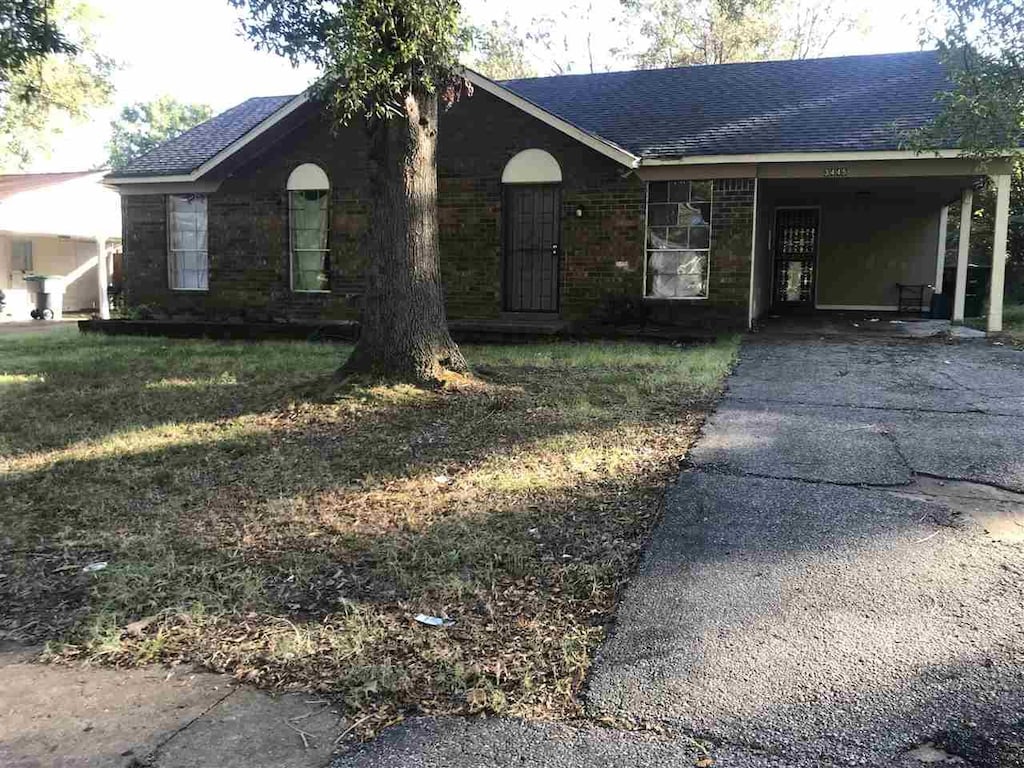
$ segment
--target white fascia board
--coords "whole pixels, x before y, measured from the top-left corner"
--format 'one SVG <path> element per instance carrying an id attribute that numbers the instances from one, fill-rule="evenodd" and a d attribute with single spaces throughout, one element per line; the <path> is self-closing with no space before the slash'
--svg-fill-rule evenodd
<path id="1" fill-rule="evenodd" d="M 639 157 L 612 143 L 598 137 L 557 116 L 499 84 L 469 69 L 463 69 L 462 76 L 475 87 L 479 88 L 530 115 L 583 144 L 629 168 L 637 168 L 641 162 Z"/>
<path id="2" fill-rule="evenodd" d="M 181 194 L 212 194 L 220 188 L 221 181 L 197 181 L 167 182 L 165 177 L 155 179 L 148 183 L 134 183 L 126 181 L 116 185 L 107 185 L 116 191 L 123 197 L 162 194 L 170 195 Z"/>
<path id="3" fill-rule="evenodd" d="M 641 161 L 641 166 L 676 166 L 683 165 L 815 162 L 872 161 L 927 159 L 964 159 L 962 151 L 958 149 L 946 149 L 942 150 L 928 150 L 920 152 L 913 150 L 794 152 L 691 156 L 675 158 L 646 158 Z"/>
<path id="4" fill-rule="evenodd" d="M 115 186 L 131 184 L 178 183 L 190 183 L 195 182 L 279 123 L 309 101 L 309 95 L 305 92 L 298 95 L 197 168 L 187 174 L 144 176 L 117 176 L 113 173 L 106 176 L 103 183 L 109 186 Z"/>
<path id="5" fill-rule="evenodd" d="M 105 186 L 114 187 L 120 187 L 125 185 L 166 183 L 173 184 L 191 184 L 197 180 L 191 175 L 187 174 L 175 174 L 177 175 L 155 176 L 130 176 L 118 177 L 110 175 L 104 178 L 102 182 Z"/>

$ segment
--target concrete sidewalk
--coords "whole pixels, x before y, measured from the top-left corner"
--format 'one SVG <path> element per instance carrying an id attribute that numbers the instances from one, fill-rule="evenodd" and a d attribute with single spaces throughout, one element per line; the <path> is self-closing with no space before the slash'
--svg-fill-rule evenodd
<path id="1" fill-rule="evenodd" d="M 144 766 L 159 768 L 319 768 L 330 762 L 335 740 L 345 726 L 327 700 L 303 693 L 273 698 L 218 675 L 158 667 L 126 671 L 103 668 L 50 666 L 32 663 L 34 652 L 9 650 L 0 653 L 0 766 L 7 768 L 129 768 Z"/>
<path id="2" fill-rule="evenodd" d="M 338 766 L 468 768 L 482 766 L 717 766 L 724 768 L 959 765 L 969 768 L 1024 767 L 1024 403 L 1024 354 L 982 343 L 802 336 L 776 332 L 746 342 L 729 390 L 693 454 L 690 467 L 670 491 L 665 516 L 619 609 L 615 630 L 599 654 L 585 693 L 590 725 L 539 725 L 498 720 L 475 722 L 413 721 L 338 761 Z M 659 726 L 667 736 L 595 728 L 601 718 Z"/>

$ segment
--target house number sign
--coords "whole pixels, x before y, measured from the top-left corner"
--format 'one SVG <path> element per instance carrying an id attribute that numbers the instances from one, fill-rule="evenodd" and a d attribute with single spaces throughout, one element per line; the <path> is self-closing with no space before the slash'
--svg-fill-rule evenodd
<path id="1" fill-rule="evenodd" d="M 848 167 L 843 166 L 824 167 L 824 176 L 827 178 L 836 178 L 847 177 L 849 174 Z"/>

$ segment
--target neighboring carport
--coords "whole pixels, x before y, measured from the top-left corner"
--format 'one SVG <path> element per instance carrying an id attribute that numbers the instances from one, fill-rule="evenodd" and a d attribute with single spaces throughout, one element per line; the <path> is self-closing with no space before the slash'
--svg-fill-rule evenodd
<path id="1" fill-rule="evenodd" d="M 17 320 L 27 320 L 31 292 L 23 278 L 34 274 L 60 277 L 66 296 L 68 309 L 95 309 L 101 318 L 109 318 L 108 286 L 113 248 L 121 239 L 120 200 L 118 194 L 102 185 L 103 171 L 42 174 L 21 174 L 0 176 L 0 287 L 7 295 L 7 311 Z"/>

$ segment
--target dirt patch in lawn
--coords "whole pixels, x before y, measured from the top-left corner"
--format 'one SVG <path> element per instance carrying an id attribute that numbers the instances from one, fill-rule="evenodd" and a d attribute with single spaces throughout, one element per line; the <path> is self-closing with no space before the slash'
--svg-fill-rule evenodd
<path id="1" fill-rule="evenodd" d="M 337 695 L 364 735 L 407 714 L 492 712 L 533 717 L 565 717 L 577 712 L 575 695 L 644 541 L 657 517 L 664 484 L 677 470 L 734 360 L 736 340 L 688 348 L 613 343 L 467 348 L 481 380 L 453 391 L 427 392 L 407 387 L 361 387 L 325 404 L 298 395 L 337 365 L 342 349 L 304 344 L 243 344 L 55 336 L 0 340 L 0 602 L 0 640 L 50 641 L 49 658 L 130 666 L 157 661 L 198 663 L 268 688 L 315 690 Z M 444 627 L 430 627 L 414 620 L 419 613 L 446 619 Z"/>

